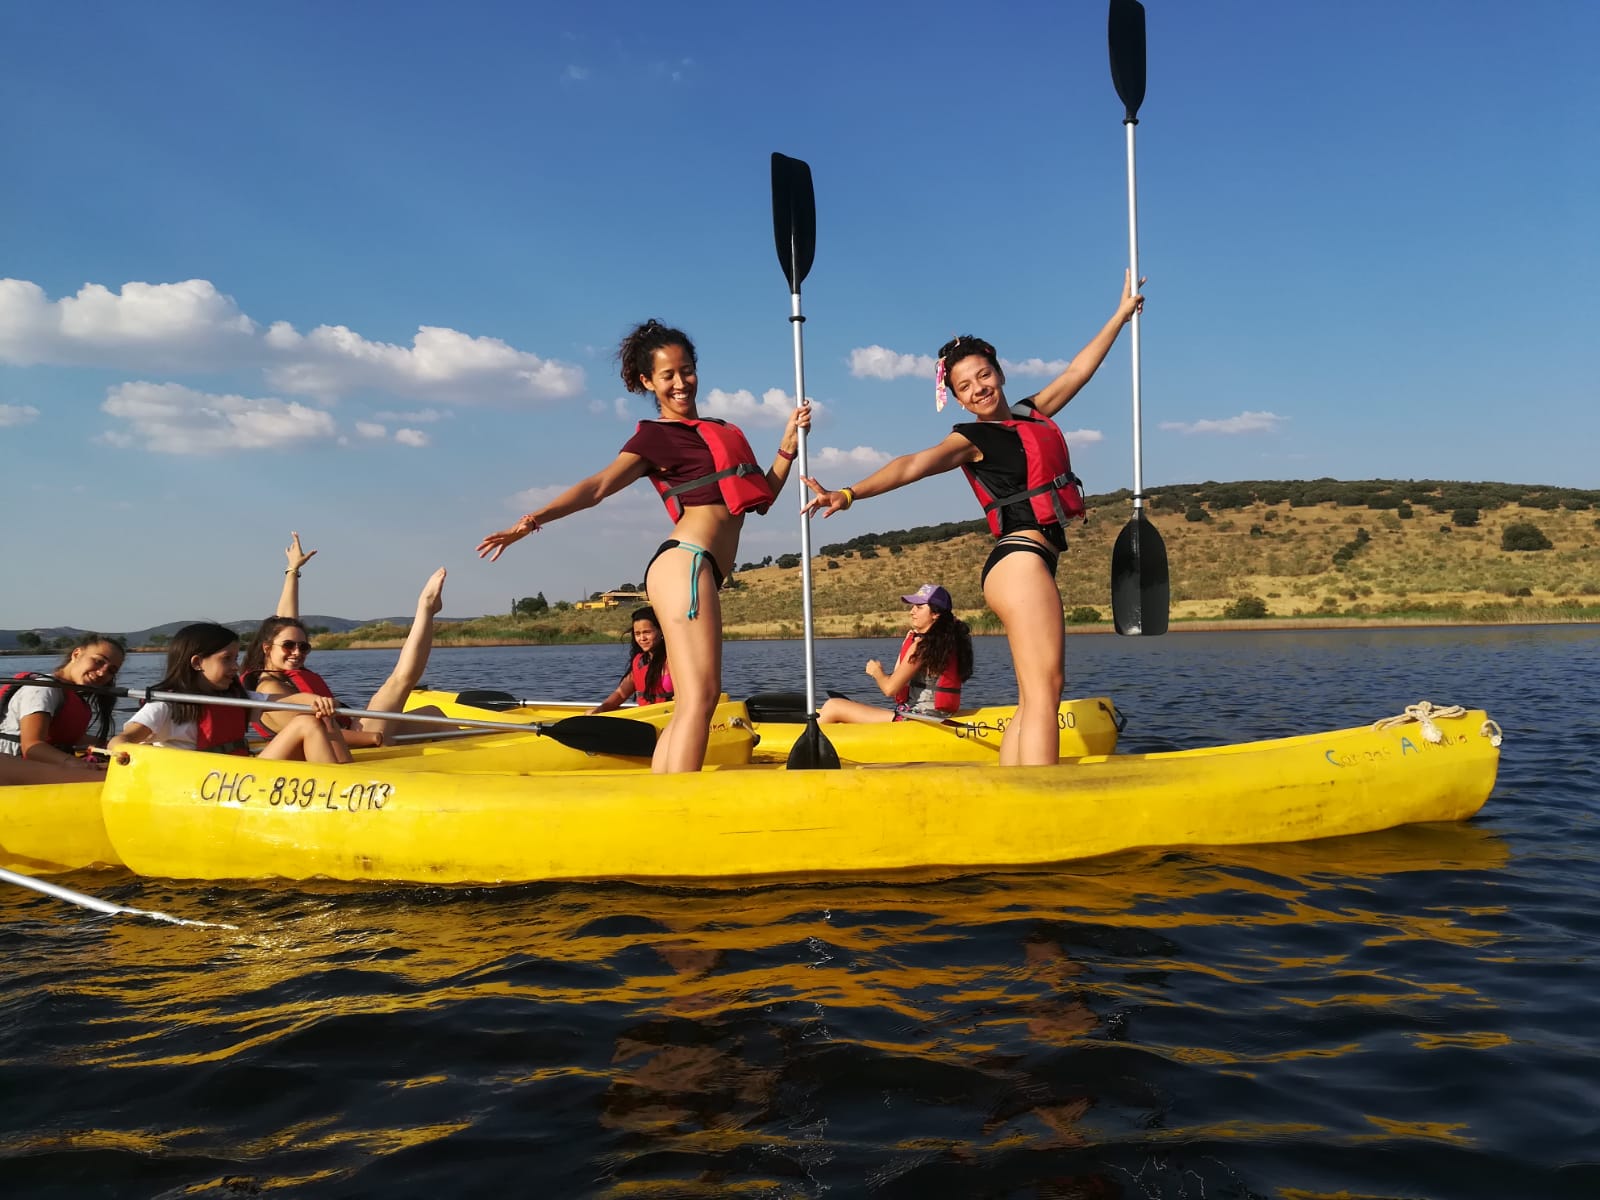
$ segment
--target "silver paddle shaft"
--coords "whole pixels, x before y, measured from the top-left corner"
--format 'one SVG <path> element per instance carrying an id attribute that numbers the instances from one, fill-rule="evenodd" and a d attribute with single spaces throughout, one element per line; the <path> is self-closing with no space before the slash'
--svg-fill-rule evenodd
<path id="1" fill-rule="evenodd" d="M 1144 503 L 1142 476 L 1141 369 L 1140 338 L 1140 314 L 1136 308 L 1130 322 L 1132 386 L 1134 481 L 1134 509 L 1136 517 L 1141 511 Z M 1125 118 L 1127 153 L 1130 276 L 1129 287 L 1137 294 L 1140 279 L 1138 249 L 1137 196 L 1135 158 L 1135 118 Z"/>
<path id="2" fill-rule="evenodd" d="M 801 561 L 806 700 L 808 716 L 817 713 L 815 681 L 813 610 L 812 603 L 812 559 L 810 519 L 801 511 Z M 791 293 L 791 322 L 793 337 L 797 408 L 804 404 L 805 394 L 803 356 L 803 322 L 800 292 L 796 290 Z M 797 470 L 802 479 L 810 476 L 808 461 L 808 431 L 802 428 L 798 432 Z M 808 498 L 804 483 L 798 486 L 800 507 L 803 511 Z"/>

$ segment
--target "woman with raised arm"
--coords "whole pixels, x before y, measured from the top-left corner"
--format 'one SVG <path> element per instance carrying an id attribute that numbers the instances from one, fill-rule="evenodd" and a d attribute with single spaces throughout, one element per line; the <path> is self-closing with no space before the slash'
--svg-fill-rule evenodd
<path id="1" fill-rule="evenodd" d="M 318 551 L 303 552 L 298 534 L 293 533 L 285 555 L 289 564 L 275 615 L 263 621 L 250 644 L 240 674 L 245 686 L 265 695 L 300 703 L 308 696 L 335 697 L 326 680 L 306 665 L 312 647 L 299 615 L 298 581 L 301 569 Z M 416 615 L 393 671 L 365 705 L 369 711 L 402 712 L 407 698 L 420 681 L 430 655 L 437 612 L 441 610 L 445 571 L 442 567 L 429 578 L 418 598 Z M 390 719 L 339 717 L 347 745 L 358 748 L 382 745 L 384 736 L 397 722 Z M 285 715 L 275 711 L 262 711 L 253 724 L 260 735 L 270 737 L 283 726 Z M 438 716 L 441 710 L 431 707 L 417 711 Z"/>
<path id="2" fill-rule="evenodd" d="M 612 462 L 507 529 L 488 535 L 477 545 L 478 555 L 495 562 L 508 546 L 555 520 L 588 509 L 643 477 L 651 479 L 673 522 L 672 536 L 659 547 L 646 569 L 646 586 L 660 620 L 675 690 L 675 709 L 657 744 L 652 767 L 657 772 L 697 771 L 703 765 L 711 719 L 721 688 L 721 614 L 718 590 L 734 563 L 745 513 L 765 513 L 783 487 L 797 452 L 799 430 L 810 426 L 809 404 L 801 404 L 790 416 L 772 464 L 763 471 L 742 431 L 728 422 L 699 416 L 696 405 L 698 380 L 695 348 L 683 332 L 650 320 L 629 333 L 618 350 L 622 380 L 628 392 L 652 394 L 660 417 L 643 421 Z"/>
<path id="3" fill-rule="evenodd" d="M 1036 765 L 1057 763 L 1059 742 L 1057 715 L 1063 682 L 1064 621 L 1062 600 L 1054 578 L 1060 553 L 1066 549 L 1066 523 L 1085 514 L 1079 482 L 1072 473 L 1066 441 L 1052 419 L 1087 383 L 1143 300 L 1127 278 L 1116 313 L 1056 378 L 1034 395 L 1010 405 L 1004 394 L 1005 377 L 994 346 L 970 335 L 954 338 L 940 349 L 936 372 L 937 407 L 942 411 L 948 391 L 971 417 L 933 447 L 894 459 L 856 484 L 831 491 L 813 478 L 805 481 L 815 494 L 804 511 L 827 516 L 926 477 L 962 467 L 997 541 L 980 575 L 984 599 L 1006 630 L 1019 689 L 1016 717 L 1003 734 L 999 760 L 1002 765 Z"/>

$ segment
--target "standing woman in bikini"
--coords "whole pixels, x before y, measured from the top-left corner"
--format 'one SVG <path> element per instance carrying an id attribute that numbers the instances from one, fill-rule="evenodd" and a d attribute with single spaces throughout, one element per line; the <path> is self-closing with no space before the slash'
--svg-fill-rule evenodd
<path id="1" fill-rule="evenodd" d="M 1058 709 L 1063 682 L 1064 621 L 1062 600 L 1054 577 L 1060 553 L 1066 549 L 1065 522 L 1085 513 L 1078 481 L 1072 474 L 1065 441 L 1052 419 L 1088 382 L 1143 299 L 1127 280 L 1114 316 L 1057 377 L 1036 394 L 1010 405 L 1003 391 L 1005 380 L 994 346 L 981 339 L 963 335 L 942 346 L 936 370 L 937 405 L 942 410 L 947 389 L 972 418 L 931 448 L 893 459 L 858 484 L 831 491 L 812 478 L 805 481 L 815 494 L 804 510 L 832 515 L 858 500 L 878 496 L 928 476 L 963 467 L 997 542 L 982 571 L 983 596 L 1006 630 L 1019 689 L 1016 717 L 1003 734 L 999 758 L 1001 765 L 1055 764 L 1059 753 Z"/>
<path id="2" fill-rule="evenodd" d="M 660 494 L 674 523 L 671 537 L 659 547 L 646 569 L 646 585 L 668 648 L 668 666 L 675 688 L 675 709 L 657 744 L 652 769 L 662 773 L 700 770 L 704 760 L 711 717 L 721 689 L 721 615 L 718 589 L 735 560 L 745 512 L 765 512 L 782 489 L 797 451 L 799 430 L 810 426 L 809 404 L 801 404 L 790 416 L 776 455 L 764 472 L 737 426 L 699 417 L 696 406 L 698 381 L 695 348 L 684 333 L 651 320 L 633 330 L 618 348 L 622 380 L 628 391 L 653 395 L 660 418 L 642 421 L 613 462 L 507 529 L 486 536 L 476 550 L 494 562 L 508 546 L 552 521 L 591 507 L 642 478 L 649 478 Z"/>

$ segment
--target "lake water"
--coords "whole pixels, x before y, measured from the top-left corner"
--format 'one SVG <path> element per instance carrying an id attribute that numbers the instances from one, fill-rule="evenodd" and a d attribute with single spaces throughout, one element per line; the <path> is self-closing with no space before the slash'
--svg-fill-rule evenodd
<path id="1" fill-rule="evenodd" d="M 1421 699 L 1488 707 L 1507 735 L 1496 793 L 1476 821 L 1289 846 L 1140 852 L 1050 868 L 949 877 L 665 888 L 620 883 L 458 889 L 271 884 L 197 885 L 82 872 L 62 882 L 125 903 L 236 923 L 236 933 L 104 918 L 13 888 L 0 895 L 0 1194 L 10 1197 L 464 1196 L 617 1197 L 989 1197 L 1580 1198 L 1600 1197 L 1600 767 L 1600 629 L 1544 628 L 1069 638 L 1069 692 L 1111 695 L 1128 716 L 1127 752 L 1242 740 L 1368 722 Z M 426 678 L 436 688 L 498 687 L 532 698 L 602 697 L 623 667 L 617 647 L 438 650 Z M 803 686 L 798 643 L 732 643 L 724 683 L 733 695 Z M 895 653 L 887 640 L 818 643 L 819 684 L 870 698 L 863 660 Z M 313 656 L 348 701 L 363 702 L 393 659 L 388 652 L 338 652 Z M 1003 641 L 981 639 L 970 701 L 1005 701 L 1011 685 Z M 122 682 L 153 683 L 159 661 L 136 655 Z"/>

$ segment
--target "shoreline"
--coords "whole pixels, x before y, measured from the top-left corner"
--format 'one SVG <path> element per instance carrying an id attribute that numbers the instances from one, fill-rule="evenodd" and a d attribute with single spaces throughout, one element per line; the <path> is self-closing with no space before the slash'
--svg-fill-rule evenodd
<path id="1" fill-rule="evenodd" d="M 1378 629 L 1493 629 L 1600 625 L 1593 620 L 1498 622 L 1458 621 L 1417 618 L 1321 618 L 1279 618 L 1171 621 L 1168 631 L 1175 633 L 1263 631 L 1320 631 Z M 447 641 L 435 640 L 434 649 L 561 645 L 613 645 L 620 637 L 598 637 L 582 640 L 545 641 L 496 637 L 469 638 Z M 401 648 L 405 639 L 398 638 L 363 641 L 347 646 L 323 648 L 329 650 L 391 650 Z M 800 635 L 742 634 L 736 627 L 725 631 L 725 641 L 792 641 Z M 1114 627 L 1106 622 L 1092 625 L 1066 625 L 1067 636 L 1093 635 L 1116 636 Z M 899 636 L 899 631 L 882 634 L 828 633 L 817 631 L 814 635 L 817 640 L 849 640 Z M 974 632 L 973 636 L 1004 637 L 1002 631 Z"/>

